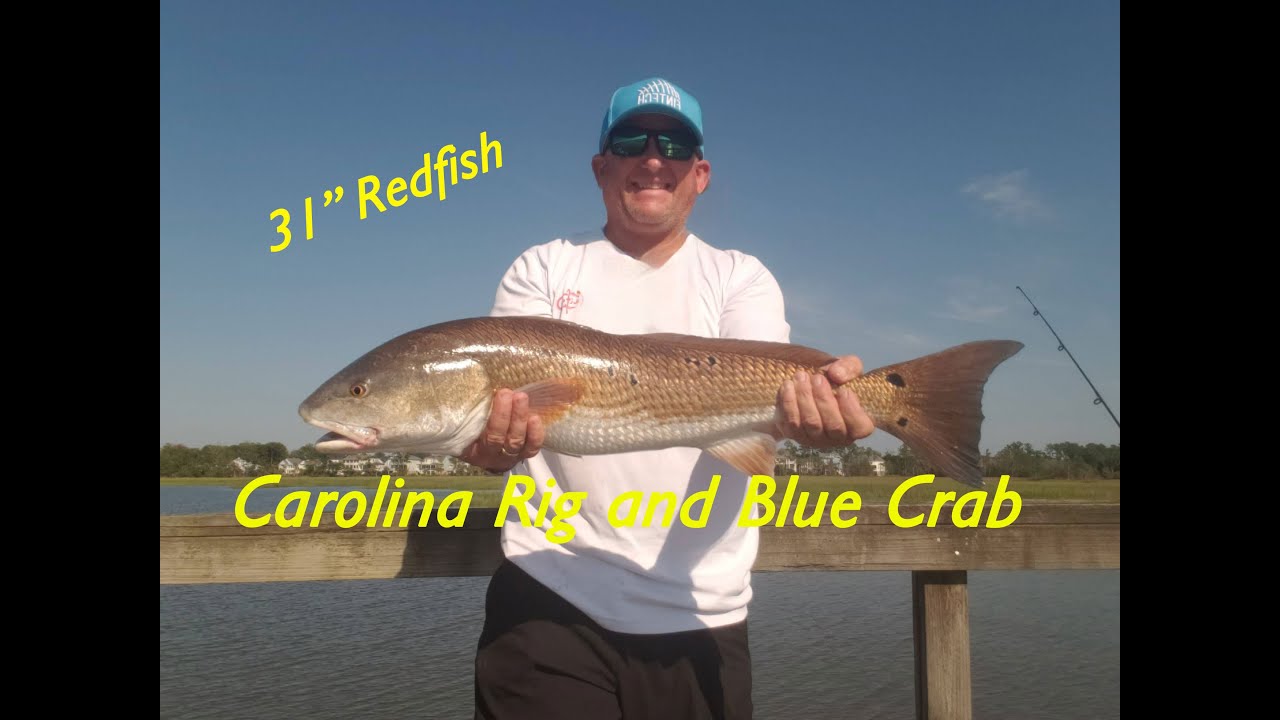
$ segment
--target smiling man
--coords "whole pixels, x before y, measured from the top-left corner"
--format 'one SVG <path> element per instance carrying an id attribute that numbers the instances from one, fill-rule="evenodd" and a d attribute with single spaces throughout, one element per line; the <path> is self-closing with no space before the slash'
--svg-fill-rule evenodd
<path id="1" fill-rule="evenodd" d="M 660 267 L 688 240 L 685 222 L 700 194 L 706 190 L 710 180 L 710 163 L 702 158 L 696 131 L 670 116 L 646 113 L 632 116 L 611 130 L 611 141 L 602 153 L 592 158 L 592 167 L 603 197 L 608 219 L 604 233 L 621 251 L 651 266 Z"/>
<path id="2" fill-rule="evenodd" d="M 503 526 L 502 546 L 506 559 L 490 583 L 475 670 L 476 718 L 748 718 L 752 715 L 751 670 L 746 621 L 759 529 L 738 525 L 749 477 L 699 449 L 680 448 L 613 455 L 576 457 L 541 451 L 545 431 L 526 393 L 505 389 L 496 392 L 487 428 L 462 458 L 481 467 L 531 476 L 538 488 L 528 502 L 532 518 L 548 493 L 552 509 L 566 492 L 585 492 L 569 543 L 549 543 L 545 527 L 527 527 L 515 519 Z M 758 259 L 738 251 L 715 248 L 688 230 L 686 221 L 711 179 L 711 165 L 705 157 L 702 111 L 695 97 L 664 79 L 652 78 L 619 88 L 610 99 L 591 166 L 606 211 L 603 229 L 534 246 L 520 255 L 503 276 L 490 314 L 551 316 L 613 333 L 678 333 L 708 337 L 790 342 L 782 294 L 774 277 Z M 798 375 L 778 389 L 776 436 L 817 448 L 846 445 L 873 432 L 873 425 L 851 392 L 831 390 L 862 372 L 860 360 L 850 355 L 826 368 L 826 375 Z M 699 492 L 707 500 L 701 523 L 661 522 L 668 508 L 657 506 L 651 523 L 622 521 L 609 507 L 623 493 L 665 494 L 676 507 Z"/>

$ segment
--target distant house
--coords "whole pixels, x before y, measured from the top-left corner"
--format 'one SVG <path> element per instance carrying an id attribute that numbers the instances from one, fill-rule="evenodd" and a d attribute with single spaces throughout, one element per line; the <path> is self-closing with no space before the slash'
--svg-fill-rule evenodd
<path id="1" fill-rule="evenodd" d="M 420 463 L 421 474 L 449 474 L 453 469 L 453 460 L 451 457 L 429 456 L 422 459 Z"/>
<path id="2" fill-rule="evenodd" d="M 421 456 L 413 455 L 408 455 L 405 459 L 405 472 L 409 475 L 419 475 L 423 474 L 422 467 L 423 458 Z"/>
<path id="3" fill-rule="evenodd" d="M 231 462 L 231 464 L 237 474 L 246 474 L 257 471 L 260 467 L 260 465 L 248 461 L 242 458 L 238 457 Z"/>
<path id="4" fill-rule="evenodd" d="M 870 463 L 872 467 L 873 474 L 876 476 L 884 476 L 886 473 L 886 461 L 882 458 L 871 459 Z"/>
<path id="5" fill-rule="evenodd" d="M 278 469 L 285 475 L 300 475 L 307 465 L 305 461 L 298 458 L 288 458 L 278 463 Z"/>
<path id="6" fill-rule="evenodd" d="M 404 457 L 398 452 L 391 452 L 382 463 L 375 474 L 380 474 L 382 473 L 394 475 L 399 475 L 405 472 L 406 464 Z"/>
<path id="7" fill-rule="evenodd" d="M 412 455 L 403 456 L 397 455 L 378 467 L 382 468 L 377 472 L 401 475 L 430 475 L 447 474 L 453 470 L 453 459 L 449 457 L 424 456 Z"/>
<path id="8" fill-rule="evenodd" d="M 835 472 L 840 475 L 845 474 L 843 469 L 844 461 L 842 455 L 838 452 L 832 451 L 820 454 L 819 457 L 822 466 L 827 467 L 834 468 Z"/>

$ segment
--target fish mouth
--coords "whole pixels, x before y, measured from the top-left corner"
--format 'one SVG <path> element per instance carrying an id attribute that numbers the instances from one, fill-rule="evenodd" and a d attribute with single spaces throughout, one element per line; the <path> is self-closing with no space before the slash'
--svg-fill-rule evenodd
<path id="1" fill-rule="evenodd" d="M 374 428 L 350 426 L 334 422 L 313 422 L 312 424 L 330 431 L 318 439 L 315 444 L 315 448 L 320 452 L 328 454 L 336 454 L 351 453 L 367 451 L 379 445 L 380 440 L 378 430 Z"/>

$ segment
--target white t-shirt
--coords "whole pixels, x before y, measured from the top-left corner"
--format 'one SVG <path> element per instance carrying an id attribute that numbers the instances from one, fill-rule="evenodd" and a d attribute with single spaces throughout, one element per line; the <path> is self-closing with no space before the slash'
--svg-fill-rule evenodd
<path id="1" fill-rule="evenodd" d="M 550 508 L 559 507 L 560 492 L 586 491 L 580 512 L 568 520 L 575 530 L 573 539 L 560 545 L 547 538 L 550 521 L 539 527 L 525 527 L 514 512 L 508 513 L 501 537 L 506 557 L 606 628 L 625 633 L 665 633 L 725 625 L 745 619 L 751 594 L 750 577 L 758 546 L 758 529 L 739 526 L 738 519 L 745 497 L 748 475 L 696 448 L 676 448 L 601 456 L 570 457 L 545 450 L 512 469 L 511 474 L 531 476 L 538 486 L 529 503 L 528 517 L 534 518 L 550 479 L 554 478 Z M 758 259 L 740 252 L 713 248 L 692 234 L 664 265 L 654 268 L 625 254 L 600 234 L 557 240 L 528 249 L 509 267 L 496 294 L 492 316 L 533 315 L 559 318 L 617 334 L 670 332 L 717 338 L 735 338 L 790 342 L 780 285 Z M 650 527 L 643 527 L 643 509 L 635 527 L 616 527 L 607 520 L 610 503 L 625 491 L 672 491 L 682 504 L 689 495 L 708 489 L 715 474 L 720 478 L 705 528 L 689 528 L 677 514 L 669 527 L 660 527 L 667 504 L 660 504 Z M 703 503 L 691 507 L 696 519 Z"/>

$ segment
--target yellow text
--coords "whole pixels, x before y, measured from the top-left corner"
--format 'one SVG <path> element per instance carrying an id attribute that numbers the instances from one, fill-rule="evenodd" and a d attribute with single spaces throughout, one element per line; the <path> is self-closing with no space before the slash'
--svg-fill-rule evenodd
<path id="1" fill-rule="evenodd" d="M 776 482 L 772 477 L 764 475 L 753 475 L 739 518 L 739 525 L 747 527 L 763 526 L 776 516 L 775 526 L 783 527 L 795 498 L 798 475 L 791 475 L 779 506 L 771 499 L 776 490 Z M 818 527 L 821 523 L 821 518 L 829 498 L 829 493 L 825 491 L 819 493 L 816 503 L 811 511 L 808 510 L 810 492 L 801 492 L 795 507 L 793 520 L 796 527 Z M 861 496 L 855 491 L 847 491 L 840 494 L 832 504 L 830 512 L 831 524 L 838 528 L 849 528 L 857 522 L 856 516 L 845 517 L 843 513 L 861 510 Z M 760 518 L 752 518 L 752 508 L 756 505 L 761 506 Z"/>
<path id="2" fill-rule="evenodd" d="M 407 181 L 404 177 L 394 177 L 386 184 L 384 196 L 378 195 L 382 187 L 379 176 L 371 174 L 357 179 L 359 214 L 360 220 L 367 219 L 370 204 L 381 213 L 387 211 L 387 206 L 400 207 L 406 203 L 410 194 L 414 197 L 421 198 L 429 196 L 438 189 L 438 199 L 443 202 L 447 197 L 447 186 L 458 184 L 460 176 L 462 180 L 473 180 L 479 173 L 489 173 L 491 157 L 494 162 L 493 169 L 502 168 L 502 146 L 497 140 L 489 141 L 487 131 L 480 134 L 480 150 L 465 150 L 459 155 L 456 145 L 448 144 L 439 148 L 434 165 L 431 160 L 431 153 L 424 153 L 421 167 L 416 170 Z M 475 161 L 478 155 L 480 162 L 478 167 Z M 463 168 L 460 174 L 458 169 L 460 162 Z M 435 181 L 433 190 L 433 169 Z"/>
<path id="3" fill-rule="evenodd" d="M 679 505 L 681 523 L 690 528 L 702 528 L 706 526 L 721 476 L 714 475 L 708 489 L 692 494 L 681 504 L 674 492 L 652 492 L 647 499 L 642 491 L 629 491 L 621 494 L 613 500 L 608 509 L 608 522 L 615 527 L 634 527 L 642 508 L 645 512 L 641 527 L 651 527 L 655 513 L 660 505 L 665 508 L 660 527 L 669 527 L 674 518 L 677 505 Z M 693 508 L 699 502 L 703 503 L 696 519 L 692 514 Z"/>
<path id="4" fill-rule="evenodd" d="M 370 509 L 365 492 L 351 491 L 344 494 L 333 491 L 320 492 L 310 516 L 309 527 L 318 527 L 327 507 L 333 504 L 334 520 L 339 527 L 346 529 L 359 524 L 368 510 L 366 526 L 371 528 L 377 525 L 380 517 L 384 528 L 392 527 L 396 511 L 403 496 L 405 500 L 397 527 L 406 528 L 415 509 L 419 512 L 417 527 L 424 527 L 428 525 L 435 499 L 431 492 L 409 491 L 406 496 L 398 490 L 388 491 L 391 476 L 383 474 Z M 280 483 L 281 474 L 260 476 L 248 483 L 238 494 L 234 511 L 237 522 L 247 528 L 256 528 L 269 524 L 273 518 L 278 526 L 288 528 L 303 527 L 311 501 L 312 491 L 298 490 L 287 494 L 277 503 L 274 513 L 252 517 L 246 511 L 247 500 L 257 488 Z M 470 491 L 457 491 L 447 496 L 440 504 L 436 513 L 437 523 L 443 527 L 462 527 L 473 496 Z M 404 478 L 396 478 L 395 488 L 404 488 Z M 387 505 L 385 515 L 382 514 L 384 501 Z"/>
<path id="5" fill-rule="evenodd" d="M 977 527 L 981 521 L 982 512 L 989 494 L 984 490 L 973 490 L 957 498 L 956 492 L 949 491 L 936 493 L 928 518 L 927 527 L 936 527 L 940 515 L 948 502 L 954 502 L 951 512 L 952 523 L 957 527 Z M 984 526 L 990 528 L 1003 528 L 1012 523 L 1020 513 L 1022 497 L 1015 491 L 1007 490 L 1009 476 L 1005 475 L 1000 478 L 993 504 Z M 934 475 L 926 474 L 912 477 L 895 489 L 890 501 L 888 512 L 891 522 L 896 526 L 906 528 L 917 526 L 925 521 L 923 513 L 910 517 L 902 516 L 899 509 L 902 497 L 913 486 L 933 483 Z M 1005 501 L 1012 506 L 1004 519 L 998 517 Z"/>
<path id="6" fill-rule="evenodd" d="M 504 525 L 508 510 L 515 509 L 523 525 L 545 527 L 548 521 L 547 514 L 553 510 L 545 536 L 551 542 L 562 544 L 572 540 L 576 533 L 575 528 L 564 520 L 574 517 L 579 511 L 587 493 L 580 491 L 565 492 L 560 494 L 554 507 L 549 507 L 553 499 L 554 477 L 547 480 L 548 489 L 542 492 L 533 518 L 529 518 L 529 506 L 538 487 L 530 476 L 512 474 L 508 480 L 495 521 L 495 528 Z"/>

